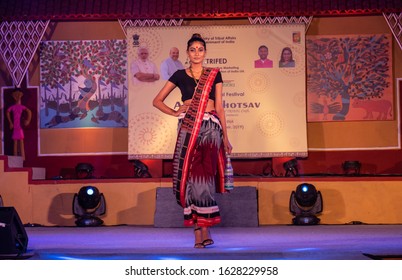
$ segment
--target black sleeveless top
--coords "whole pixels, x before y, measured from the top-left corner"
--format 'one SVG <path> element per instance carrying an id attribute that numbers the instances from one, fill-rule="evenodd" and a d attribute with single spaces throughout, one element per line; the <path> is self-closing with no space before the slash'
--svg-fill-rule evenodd
<path id="1" fill-rule="evenodd" d="M 177 70 L 169 79 L 169 81 L 176 85 L 180 89 L 182 96 L 182 100 L 183 102 L 187 100 L 192 99 L 196 85 L 196 83 L 193 78 L 186 74 L 185 68 L 181 70 Z M 223 82 L 221 72 L 219 71 L 216 76 L 210 93 L 208 98 L 215 101 L 215 86 L 217 83 L 221 83 Z"/>

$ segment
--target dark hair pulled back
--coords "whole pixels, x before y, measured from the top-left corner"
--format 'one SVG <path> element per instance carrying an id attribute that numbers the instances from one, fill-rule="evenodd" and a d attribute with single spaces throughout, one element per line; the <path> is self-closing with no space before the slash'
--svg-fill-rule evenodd
<path id="1" fill-rule="evenodd" d="M 188 51 L 190 47 L 194 42 L 198 42 L 202 43 L 206 51 L 206 43 L 202 37 L 199 33 L 194 33 L 190 39 L 191 40 L 188 40 L 187 45 L 187 49 Z"/>

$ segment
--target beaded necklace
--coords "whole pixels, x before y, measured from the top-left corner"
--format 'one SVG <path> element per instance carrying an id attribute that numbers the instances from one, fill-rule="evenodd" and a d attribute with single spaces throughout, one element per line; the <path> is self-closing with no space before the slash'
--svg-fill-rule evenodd
<path id="1" fill-rule="evenodd" d="M 200 81 L 196 79 L 194 75 L 191 67 L 189 67 L 189 69 L 190 73 L 196 84 L 198 84 L 198 81 Z M 202 67 L 202 72 L 201 70 L 200 78 L 202 76 L 204 71 L 204 67 Z"/>

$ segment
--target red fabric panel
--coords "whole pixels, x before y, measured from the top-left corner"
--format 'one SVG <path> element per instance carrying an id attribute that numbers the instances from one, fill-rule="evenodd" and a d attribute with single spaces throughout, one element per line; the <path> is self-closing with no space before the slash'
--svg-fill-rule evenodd
<path id="1" fill-rule="evenodd" d="M 39 19 L 44 20 L 49 19 L 53 20 L 102 19 L 129 19 L 192 18 L 239 17 L 262 16 L 298 16 L 302 15 L 309 16 L 321 16 L 363 14 L 380 14 L 384 12 L 402 12 L 402 1 L 398 0 L 330 0 L 252 0 L 248 1 L 238 0 L 150 0 L 67 0 L 60 1 L 49 0 L 0 0 L 0 20 L 32 20 Z"/>

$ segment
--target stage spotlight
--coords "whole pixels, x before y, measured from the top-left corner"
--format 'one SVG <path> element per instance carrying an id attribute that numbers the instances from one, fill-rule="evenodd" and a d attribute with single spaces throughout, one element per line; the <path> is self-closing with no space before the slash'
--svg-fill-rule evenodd
<path id="1" fill-rule="evenodd" d="M 106 204 L 104 196 L 96 187 L 92 186 L 84 186 L 79 190 L 78 194 L 74 194 L 73 203 L 73 213 L 76 218 L 75 222 L 77 226 L 87 227 L 85 226 L 99 226 L 103 224 L 103 220 L 101 220 L 98 216 L 104 215 L 106 211 Z"/>
<path id="2" fill-rule="evenodd" d="M 147 165 L 142 162 L 143 161 L 138 160 L 134 160 L 133 162 L 134 168 L 135 177 L 140 178 L 152 178 L 152 175 L 149 173 Z"/>
<path id="3" fill-rule="evenodd" d="M 94 168 L 90 163 L 78 163 L 75 168 L 76 176 L 79 179 L 89 179 L 93 178 L 93 174 Z"/>
<path id="4" fill-rule="evenodd" d="M 299 175 L 298 170 L 297 164 L 297 160 L 296 159 L 292 159 L 292 160 L 287 161 L 283 163 L 283 166 L 286 172 L 285 175 L 287 177 L 294 177 Z"/>
<path id="5" fill-rule="evenodd" d="M 361 163 L 358 161 L 346 161 L 342 163 L 342 167 L 344 172 L 344 174 L 349 175 L 359 175 L 360 173 Z"/>
<path id="6" fill-rule="evenodd" d="M 307 183 L 303 183 L 297 186 L 296 191 L 292 191 L 290 198 L 289 209 L 291 213 L 296 217 L 292 219 L 294 225 L 315 225 L 319 223 L 320 219 L 315 216 L 323 211 L 323 202 L 321 192 L 317 191 L 314 185 Z"/>

